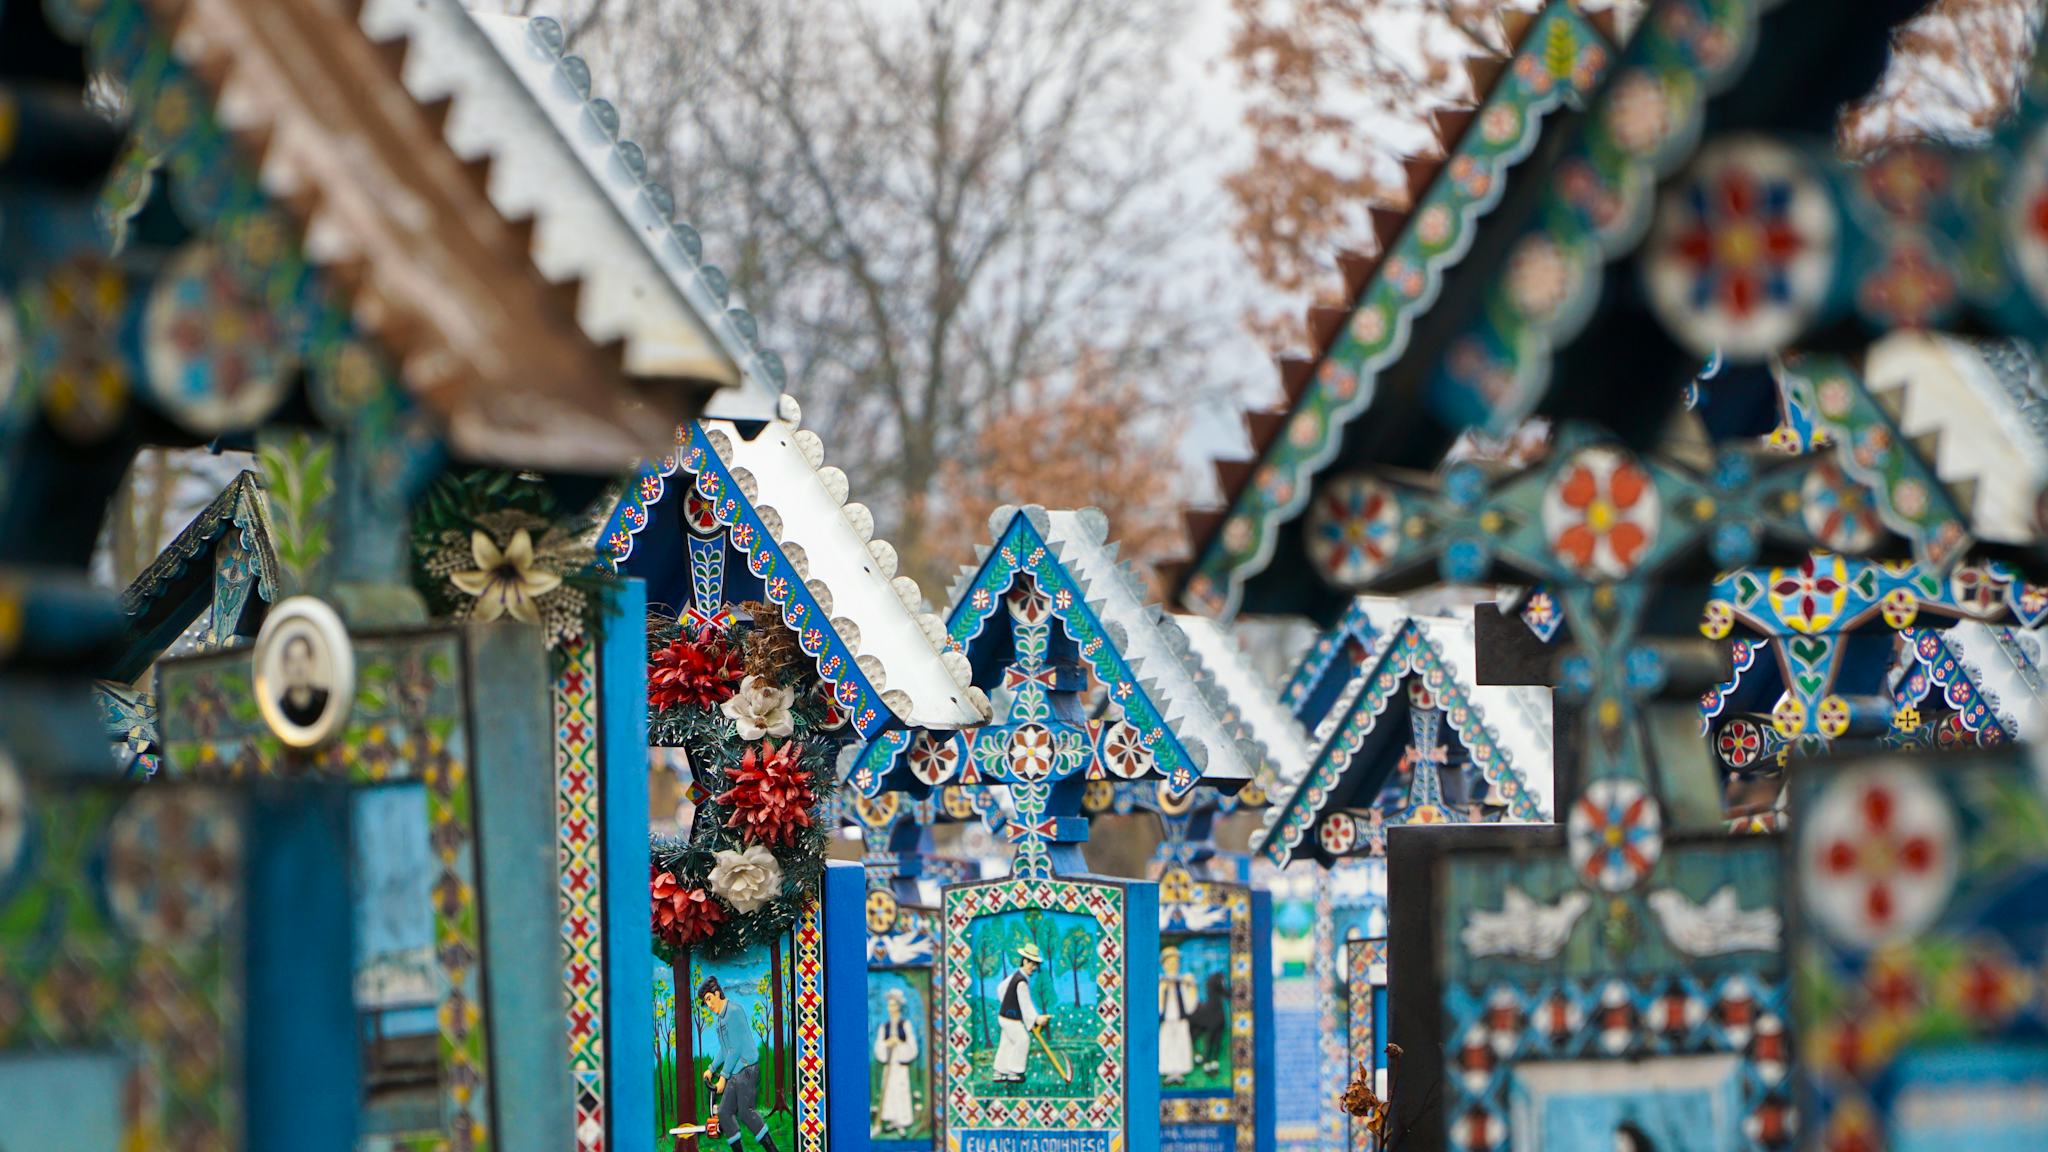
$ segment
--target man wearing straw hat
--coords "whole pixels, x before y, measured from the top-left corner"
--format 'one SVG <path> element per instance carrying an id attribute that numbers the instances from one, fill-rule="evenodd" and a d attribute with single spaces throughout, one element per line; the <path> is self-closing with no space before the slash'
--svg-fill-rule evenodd
<path id="1" fill-rule="evenodd" d="M 1033 1001 L 1030 989 L 1030 980 L 1044 961 L 1035 944 L 1027 943 L 1015 951 L 1020 965 L 1006 977 L 999 987 L 999 1042 L 993 1066 L 996 1083 L 1023 1083 L 1032 1031 L 1041 1027 L 1044 1021 Z"/>

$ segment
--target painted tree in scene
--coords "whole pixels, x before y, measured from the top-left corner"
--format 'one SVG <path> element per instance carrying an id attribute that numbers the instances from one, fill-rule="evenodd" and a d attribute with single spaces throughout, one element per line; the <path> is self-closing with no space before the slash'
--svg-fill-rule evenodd
<path id="1" fill-rule="evenodd" d="M 931 524 L 932 551 L 939 570 L 948 572 L 973 559 L 972 544 L 985 537 L 988 514 L 1002 504 L 1036 503 L 1053 508 L 1097 507 L 1107 515 L 1124 559 L 1134 562 L 1150 580 L 1153 565 L 1185 551 L 1177 516 L 1184 475 L 1177 450 L 1182 422 L 1174 412 L 1162 409 L 1133 378 L 1117 373 L 1109 360 L 1089 356 L 1071 384 L 1029 381 L 1012 404 L 985 417 L 967 454 L 947 460 L 941 472 Z"/>
<path id="2" fill-rule="evenodd" d="M 1072 976 L 1074 1001 L 1078 1007 L 1081 1003 L 1081 977 L 1084 972 L 1091 972 L 1096 966 L 1096 953 L 1093 939 L 1085 928 L 1077 927 L 1069 930 L 1063 939 L 1059 955 Z"/>

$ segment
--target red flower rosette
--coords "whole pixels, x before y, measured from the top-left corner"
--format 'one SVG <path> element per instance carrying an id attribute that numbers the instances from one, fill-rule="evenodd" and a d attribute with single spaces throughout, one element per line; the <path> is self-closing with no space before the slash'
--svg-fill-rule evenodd
<path id="1" fill-rule="evenodd" d="M 813 818 L 810 810 L 818 800 L 809 775 L 800 762 L 802 744 L 788 741 L 778 746 L 769 740 L 749 745 L 740 765 L 730 774 L 729 787 L 714 800 L 733 809 L 724 826 L 735 830 L 743 841 L 781 847 L 793 842 L 801 829 L 812 826 Z"/>
<path id="2" fill-rule="evenodd" d="M 654 867 L 651 871 L 651 889 L 654 935 L 674 948 L 686 947 L 708 938 L 727 917 L 727 909 L 704 888 L 685 888 L 674 875 L 662 868 Z"/>
<path id="3" fill-rule="evenodd" d="M 688 630 L 664 647 L 652 653 L 649 662 L 648 693 L 649 705 L 657 709 L 684 705 L 702 708 L 715 708 L 733 696 L 745 670 L 740 654 L 720 633 L 707 628 L 693 634 Z"/>

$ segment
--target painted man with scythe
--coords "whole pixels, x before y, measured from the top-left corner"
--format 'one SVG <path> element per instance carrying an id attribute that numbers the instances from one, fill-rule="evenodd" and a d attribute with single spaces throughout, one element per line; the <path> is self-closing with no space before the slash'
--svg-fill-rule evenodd
<path id="1" fill-rule="evenodd" d="M 1042 1035 L 1047 1019 L 1037 1008 L 1030 990 L 1032 978 L 1043 963 L 1043 956 L 1034 943 L 1027 943 L 1017 949 L 1018 965 L 1001 983 L 998 990 L 998 1015 L 999 1041 L 993 1065 L 994 1079 L 997 1084 L 1020 1084 L 1024 1082 L 1031 1043 L 1034 1038 L 1058 1074 L 1071 1080 L 1071 1072 L 1065 1069 Z"/>

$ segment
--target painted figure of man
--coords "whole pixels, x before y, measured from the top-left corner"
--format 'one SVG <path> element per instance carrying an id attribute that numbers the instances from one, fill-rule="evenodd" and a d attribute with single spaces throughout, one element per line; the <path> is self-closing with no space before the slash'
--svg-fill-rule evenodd
<path id="1" fill-rule="evenodd" d="M 915 1027 L 904 1015 L 905 995 L 901 989 L 891 988 L 886 995 L 886 1018 L 879 1024 L 874 1047 L 875 1060 L 884 1066 L 878 1118 L 880 1131 L 908 1132 L 916 1122 L 911 1089 L 910 1067 L 918 1056 L 919 1046 Z"/>
<path id="2" fill-rule="evenodd" d="M 743 1152 L 742 1131 L 753 1134 L 761 1152 L 778 1152 L 757 1106 L 760 1075 L 761 1048 L 758 1034 L 744 1011 L 734 1010 L 716 977 L 707 977 L 698 987 L 697 1000 L 713 1013 L 718 1048 L 703 1076 L 717 1101 L 719 1132 L 727 1135 L 731 1152 Z"/>
<path id="3" fill-rule="evenodd" d="M 1179 949 L 1169 946 L 1161 951 L 1160 957 L 1158 1050 L 1161 1076 L 1168 1083 L 1181 1083 L 1194 1069 L 1194 1054 L 1189 1014 L 1197 1005 L 1197 989 L 1194 977 L 1181 971 L 1181 959 Z"/>
<path id="4" fill-rule="evenodd" d="M 999 1042 L 993 1065 L 996 1083 L 1023 1083 L 1032 1033 L 1043 1026 L 1044 1020 L 1035 1005 L 1030 989 L 1031 980 L 1044 961 L 1035 944 L 1027 943 L 1017 950 L 1018 966 L 999 984 L 998 1001 Z"/>

